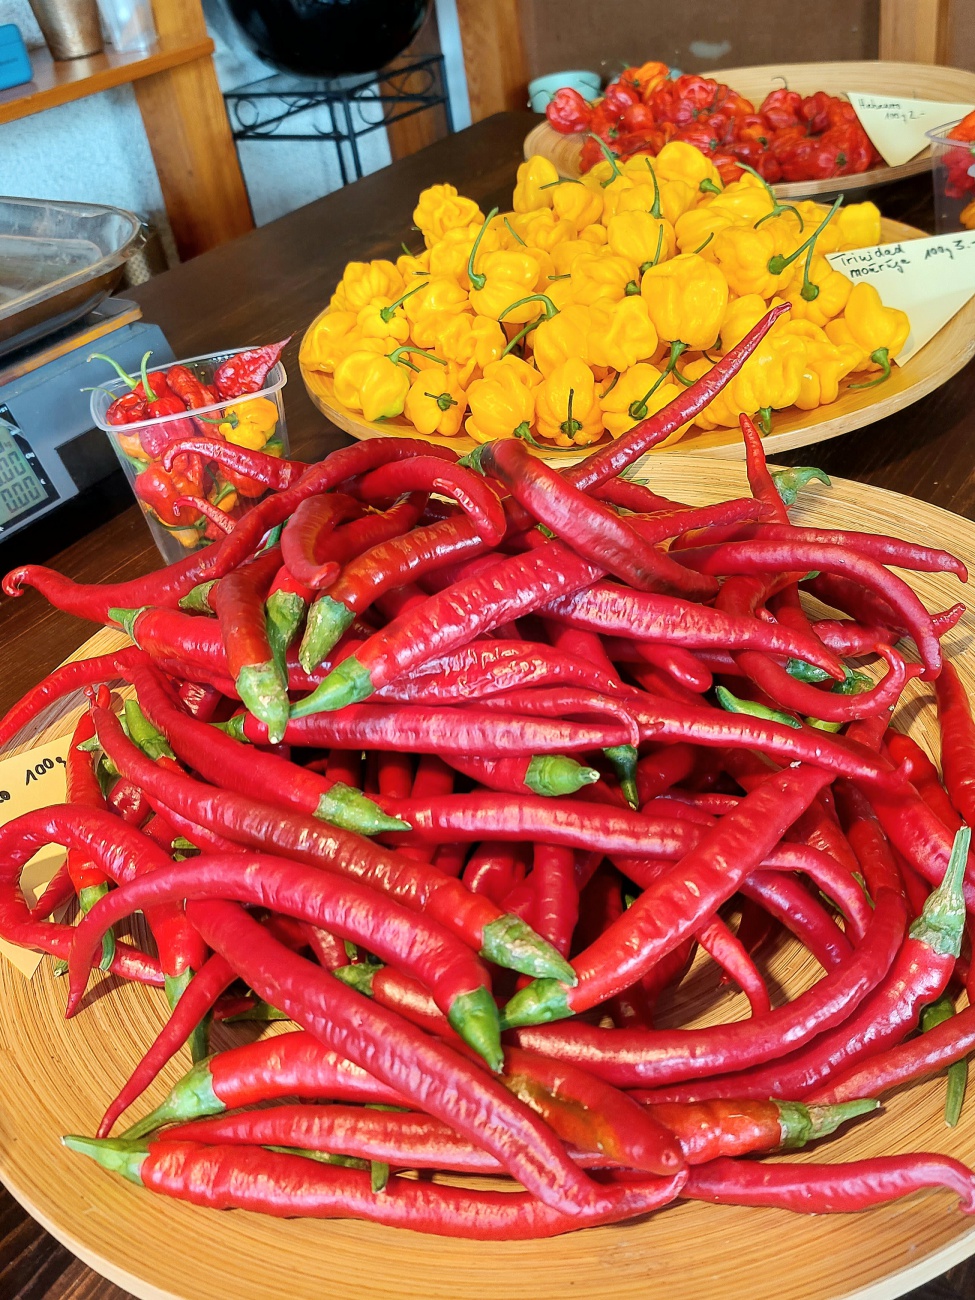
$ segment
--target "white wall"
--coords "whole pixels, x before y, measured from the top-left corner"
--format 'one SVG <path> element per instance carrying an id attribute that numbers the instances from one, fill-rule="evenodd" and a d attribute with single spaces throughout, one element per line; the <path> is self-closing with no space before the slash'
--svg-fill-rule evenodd
<path id="1" fill-rule="evenodd" d="M 0 194 L 109 203 L 138 211 L 149 217 L 168 236 L 162 197 L 132 88 L 125 86 L 0 127 Z M 333 146 L 324 142 L 243 142 L 240 147 L 241 164 L 259 226 L 339 187 L 341 180 Z M 207 23 L 216 46 L 215 64 L 222 89 L 229 90 L 274 72 L 248 50 L 221 0 L 203 0 Z M 44 43 L 26 0 L 0 0 L 0 23 L 15 22 L 31 48 Z M 360 143 L 364 171 L 371 172 L 389 163 L 390 155 L 385 131 L 379 129 Z M 453 108 L 458 126 L 463 124 L 466 84 L 459 90 L 455 63 L 451 89 L 460 96 Z"/>

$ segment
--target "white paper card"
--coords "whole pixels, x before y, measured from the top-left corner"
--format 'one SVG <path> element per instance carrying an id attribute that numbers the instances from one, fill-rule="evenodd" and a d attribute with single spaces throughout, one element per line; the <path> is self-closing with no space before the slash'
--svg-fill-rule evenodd
<path id="1" fill-rule="evenodd" d="M 929 143 L 926 132 L 956 121 L 971 112 L 975 105 L 871 94 L 849 91 L 848 96 L 868 136 L 888 165 L 897 167 L 918 155 Z"/>
<path id="2" fill-rule="evenodd" d="M 30 750 L 0 761 L 0 826 L 27 812 L 64 801 L 66 793 L 65 764 L 71 737 L 67 735 Z M 40 849 L 25 866 L 21 879 L 22 888 L 29 905 L 34 905 L 65 859 L 65 850 L 56 844 Z M 0 954 L 28 978 L 32 977 L 41 963 L 42 955 L 0 940 Z"/>
<path id="3" fill-rule="evenodd" d="M 895 360 L 901 365 L 911 358 L 956 314 L 975 293 L 975 231 L 906 241 L 827 255 L 829 263 L 855 283 L 865 279 L 875 285 L 885 305 L 901 309 L 910 316 L 911 330 L 905 345 Z"/>

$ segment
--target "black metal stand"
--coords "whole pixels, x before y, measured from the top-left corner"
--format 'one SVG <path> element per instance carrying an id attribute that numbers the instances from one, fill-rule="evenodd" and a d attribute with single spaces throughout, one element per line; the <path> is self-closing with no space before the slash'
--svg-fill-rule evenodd
<path id="1" fill-rule="evenodd" d="M 379 72 L 336 78 L 310 79 L 282 73 L 237 88 L 224 96 L 235 141 L 276 140 L 324 141 L 335 145 L 343 185 L 363 176 L 358 139 L 392 124 L 440 105 L 444 107 L 449 132 L 453 129 L 442 54 L 435 54 L 402 64 L 393 64 Z"/>

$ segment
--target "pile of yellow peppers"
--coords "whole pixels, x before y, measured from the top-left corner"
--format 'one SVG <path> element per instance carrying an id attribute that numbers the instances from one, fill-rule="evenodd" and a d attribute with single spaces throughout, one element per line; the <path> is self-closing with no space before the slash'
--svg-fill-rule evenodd
<path id="1" fill-rule="evenodd" d="M 830 266 L 826 254 L 880 243 L 880 213 L 873 204 L 779 203 L 764 181 L 751 173 L 724 187 L 712 163 L 694 147 L 675 140 L 655 156 L 601 162 L 580 181 L 563 179 L 547 159 L 535 156 L 519 167 L 511 212 L 487 214 L 448 183 L 423 190 L 413 216 L 426 246 L 395 261 L 349 262 L 325 313 L 303 341 L 302 366 L 332 376 L 336 400 L 370 420 L 404 422 L 424 435 L 453 436 L 463 430 L 477 442 L 515 436 L 566 449 L 621 435 L 711 368 L 777 302 L 792 304 L 728 387 L 692 422 L 704 429 L 736 426 L 743 411 L 769 429 L 773 412 L 795 406 L 805 411 L 835 401 L 846 378 L 861 374 L 860 387 L 884 381 L 910 330 L 906 314 L 884 306 L 871 283 L 854 284 Z"/>

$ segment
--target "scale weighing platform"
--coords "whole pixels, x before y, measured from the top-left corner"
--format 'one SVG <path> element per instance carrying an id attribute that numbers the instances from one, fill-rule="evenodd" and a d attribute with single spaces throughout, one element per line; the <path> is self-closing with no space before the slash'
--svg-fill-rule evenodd
<path id="1" fill-rule="evenodd" d="M 107 435 L 92 424 L 89 393 L 83 390 L 116 377 L 106 363 L 86 360 L 94 351 L 109 354 L 129 373 L 138 373 L 143 353 L 151 352 L 154 367 L 176 359 L 160 328 L 142 321 L 140 308 L 131 301 L 108 297 L 82 320 L 27 350 L 0 358 L 0 566 L 4 570 L 29 560 L 41 561 L 132 503 L 131 492 Z"/>

